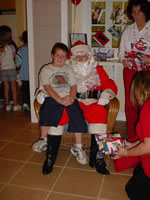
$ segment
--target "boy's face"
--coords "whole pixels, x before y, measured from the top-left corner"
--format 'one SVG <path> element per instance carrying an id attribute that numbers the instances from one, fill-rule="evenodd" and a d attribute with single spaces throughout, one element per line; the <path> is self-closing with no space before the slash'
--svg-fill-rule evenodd
<path id="1" fill-rule="evenodd" d="M 57 67 L 62 67 L 65 63 L 67 59 L 67 52 L 63 51 L 65 50 L 60 49 L 56 49 L 56 52 L 55 52 L 53 56 L 52 54 L 53 64 L 56 68 Z"/>

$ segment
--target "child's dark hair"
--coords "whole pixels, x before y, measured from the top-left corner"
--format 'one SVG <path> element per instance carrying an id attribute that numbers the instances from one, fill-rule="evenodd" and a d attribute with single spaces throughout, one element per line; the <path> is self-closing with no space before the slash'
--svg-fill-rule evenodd
<path id="1" fill-rule="evenodd" d="M 56 51 L 56 49 L 60 49 L 66 52 L 68 57 L 69 49 L 68 48 L 64 43 L 58 42 L 59 43 L 54 43 L 56 44 L 52 47 L 51 54 L 54 55 Z"/>
<path id="2" fill-rule="evenodd" d="M 0 56 L 4 50 L 4 49 L 6 45 L 6 34 L 1 28 L 0 26 Z"/>
<path id="3" fill-rule="evenodd" d="M 22 34 L 22 40 L 24 43 L 28 43 L 28 36 L 27 31 L 24 31 Z"/>
<path id="4" fill-rule="evenodd" d="M 9 31 L 11 34 L 12 31 L 10 27 L 6 25 L 1 25 L 1 30 L 3 30 L 3 31 L 8 33 Z"/>

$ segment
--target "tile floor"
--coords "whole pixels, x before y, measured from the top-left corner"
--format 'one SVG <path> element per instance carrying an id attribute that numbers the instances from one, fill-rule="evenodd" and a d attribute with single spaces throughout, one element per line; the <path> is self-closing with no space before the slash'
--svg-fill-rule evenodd
<path id="1" fill-rule="evenodd" d="M 126 171 L 122 173 L 115 173 L 113 166 L 112 160 L 106 157 L 108 168 L 111 173 L 110 177 L 98 174 L 87 165 L 81 165 L 77 163 L 74 157 L 70 153 L 69 149 L 61 148 L 60 149 L 53 173 L 49 175 L 43 175 L 41 171 L 42 165 L 45 158 L 45 153 L 36 153 L 32 151 L 31 144 L 39 137 L 39 129 L 38 124 L 34 124 L 30 123 L 30 117 L 29 113 L 24 113 L 23 111 L 15 112 L 11 111 L 7 113 L 4 109 L 0 109 L 0 200 L 72 200 L 127 200 L 128 198 L 125 192 L 124 188 L 132 173 L 132 169 Z M 125 137 L 126 133 L 126 127 L 124 122 L 116 122 L 115 127 L 115 131 L 120 131 Z"/>

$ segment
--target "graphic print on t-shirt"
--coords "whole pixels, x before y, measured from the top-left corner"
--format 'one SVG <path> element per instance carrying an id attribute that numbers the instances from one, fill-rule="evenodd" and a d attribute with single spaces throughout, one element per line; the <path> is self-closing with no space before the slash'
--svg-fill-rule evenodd
<path id="1" fill-rule="evenodd" d="M 53 74 L 50 78 L 51 79 L 50 83 L 51 82 L 53 88 L 57 88 L 68 87 L 69 85 L 69 83 L 68 74 L 64 72 L 61 72 Z"/>

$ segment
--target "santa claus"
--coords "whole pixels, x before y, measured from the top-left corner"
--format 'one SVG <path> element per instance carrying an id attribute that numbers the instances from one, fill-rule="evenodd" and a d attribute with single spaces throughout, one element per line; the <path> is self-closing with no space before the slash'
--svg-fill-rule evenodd
<path id="1" fill-rule="evenodd" d="M 84 115 L 88 123 L 88 129 L 91 136 L 90 156 L 89 160 L 89 164 L 92 168 L 95 167 L 97 172 L 104 174 L 109 174 L 109 172 L 106 168 L 106 164 L 104 160 L 104 155 L 99 149 L 96 140 L 95 136 L 96 134 L 100 135 L 105 138 L 107 131 L 107 110 L 104 106 L 109 103 L 109 101 L 115 97 L 117 93 L 117 89 L 116 85 L 113 80 L 110 79 L 105 71 L 101 65 L 100 67 L 96 61 L 95 61 L 90 47 L 82 42 L 79 41 L 74 44 L 70 51 L 70 62 L 71 66 L 76 74 L 77 82 L 78 99 L 80 103 L 80 106 L 84 113 Z"/>
<path id="2" fill-rule="evenodd" d="M 104 160 L 104 155 L 98 145 L 96 141 L 96 135 L 100 135 L 102 139 L 106 137 L 107 129 L 107 110 L 105 107 L 109 102 L 112 99 L 116 96 L 117 92 L 117 87 L 113 80 L 110 79 L 105 71 L 101 65 L 100 67 L 96 61 L 95 61 L 90 47 L 84 43 L 79 41 L 74 44 L 70 50 L 68 64 L 72 68 L 75 73 L 77 81 L 77 86 L 78 98 L 79 104 L 84 114 L 84 116 L 88 124 L 88 131 L 91 135 L 91 141 L 90 152 L 89 165 L 93 168 L 95 167 L 97 172 L 103 174 L 108 175 L 109 171 L 107 170 L 105 161 Z M 64 110 L 62 117 L 59 123 L 59 126 L 50 128 L 48 134 L 52 136 L 55 132 L 55 135 L 62 135 L 64 130 L 64 124 L 67 124 L 69 120 L 67 114 L 64 108 Z M 40 152 L 47 149 L 47 143 L 46 138 L 42 137 L 38 142 L 34 143 L 32 147 L 34 151 Z M 73 145 L 71 152 L 78 158 L 78 151 L 76 154 L 76 150 Z M 39 92 L 39 96 L 36 97 L 39 98 L 39 102 L 45 98 Z"/>

